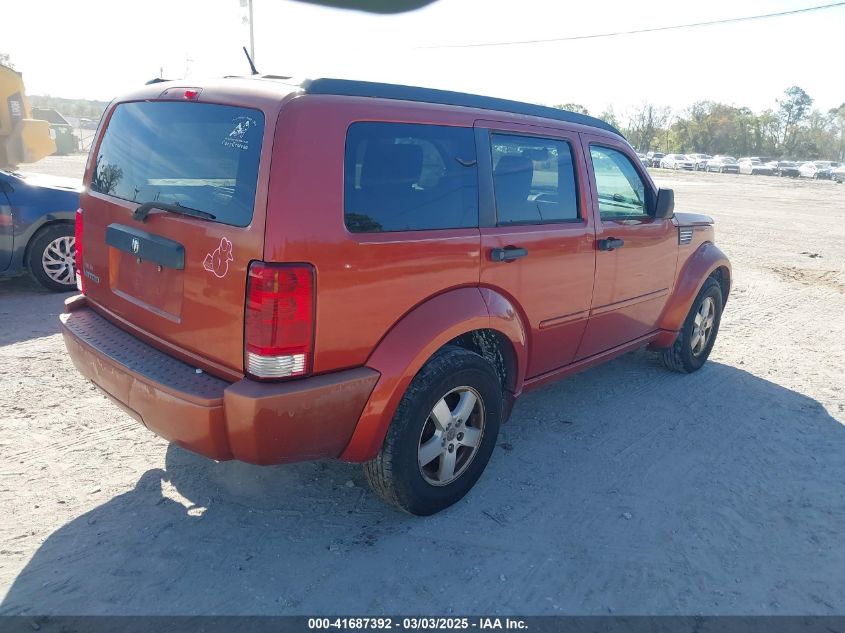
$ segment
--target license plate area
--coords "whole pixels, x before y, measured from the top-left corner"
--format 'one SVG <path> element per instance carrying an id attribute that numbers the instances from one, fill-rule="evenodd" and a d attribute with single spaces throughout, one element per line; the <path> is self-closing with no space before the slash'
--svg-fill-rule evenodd
<path id="1" fill-rule="evenodd" d="M 109 253 L 109 285 L 113 294 L 147 311 L 176 323 L 181 321 L 184 287 L 184 247 L 177 242 L 127 226 L 112 224 L 107 227 L 106 237 Z"/>

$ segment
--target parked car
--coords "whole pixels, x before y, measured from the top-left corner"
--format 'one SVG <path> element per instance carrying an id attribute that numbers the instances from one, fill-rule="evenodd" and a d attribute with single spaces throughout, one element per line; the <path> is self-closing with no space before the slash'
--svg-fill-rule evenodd
<path id="1" fill-rule="evenodd" d="M 715 155 L 715 156 L 707 161 L 706 168 L 705 170 L 709 172 L 730 173 L 739 173 L 739 166 L 736 159 L 730 156 Z"/>
<path id="2" fill-rule="evenodd" d="M 651 167 L 660 167 L 660 161 L 665 155 L 664 153 L 652 151 L 650 151 L 645 155 L 649 161 Z"/>
<path id="3" fill-rule="evenodd" d="M 660 162 L 660 167 L 668 169 L 685 169 L 690 170 L 694 169 L 694 162 L 685 155 L 683 154 L 667 154 Z"/>
<path id="4" fill-rule="evenodd" d="M 675 212 L 672 190 L 658 189 L 618 130 L 598 119 L 537 105 L 420 88 L 328 79 L 297 85 L 260 78 L 223 80 L 190 88 L 166 83 L 145 87 L 110 104 L 95 138 L 77 222 L 82 295 L 68 301 L 61 322 L 68 351 L 78 369 L 155 433 L 212 459 L 271 464 L 326 458 L 365 463 L 365 474 L 380 496 L 413 514 L 433 514 L 462 498 L 481 476 L 516 397 L 525 391 L 648 343 L 660 350 L 667 367 L 684 373 L 698 370 L 710 354 L 730 287 L 730 263 L 714 243 L 713 221 L 707 216 Z"/>
<path id="5" fill-rule="evenodd" d="M 775 170 L 768 164 L 763 162 L 759 157 L 743 157 L 738 160 L 739 173 L 751 175 L 773 175 Z"/>
<path id="6" fill-rule="evenodd" d="M 845 182 L 845 165 L 840 165 L 832 169 L 831 172 L 831 179 L 838 183 Z"/>
<path id="7" fill-rule="evenodd" d="M 50 136 L 56 144 L 56 155 L 68 155 L 79 151 L 81 146 L 79 138 L 72 125 L 57 111 L 51 108 L 32 108 L 32 118 L 47 121 L 50 125 L 49 132 Z"/>
<path id="8" fill-rule="evenodd" d="M 693 161 L 694 166 L 694 170 L 699 171 L 704 171 L 706 168 L 707 161 L 713 157 L 706 154 L 696 153 L 694 154 L 688 154 L 687 157 Z"/>
<path id="9" fill-rule="evenodd" d="M 650 166 L 650 162 L 646 156 L 647 155 L 638 152 L 637 155 L 638 159 L 639 159 L 641 164 L 645 167 L 649 167 Z"/>
<path id="10" fill-rule="evenodd" d="M 831 161 L 810 161 L 802 164 L 799 168 L 799 175 L 804 178 L 823 179 L 830 179 L 833 166 Z"/>
<path id="11" fill-rule="evenodd" d="M 799 169 L 797 164 L 793 161 L 776 161 L 775 174 L 781 177 L 799 177 Z"/>
<path id="12" fill-rule="evenodd" d="M 76 210 L 79 206 L 79 193 L 81 185 L 72 180 L 0 171 L 0 276 L 6 277 L 18 275 L 27 271 L 43 286 L 51 290 L 67 292 L 75 289 L 74 246 L 74 220 Z"/>

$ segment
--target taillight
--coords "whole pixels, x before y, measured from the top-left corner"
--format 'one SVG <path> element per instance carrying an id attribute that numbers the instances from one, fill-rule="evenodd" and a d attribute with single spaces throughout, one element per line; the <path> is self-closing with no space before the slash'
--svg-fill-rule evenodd
<path id="1" fill-rule="evenodd" d="M 78 289 L 84 294 L 85 292 L 85 286 L 83 270 L 83 211 L 80 207 L 76 212 L 75 217 L 75 239 L 74 243 L 75 253 L 75 261 L 76 283 Z"/>
<path id="2" fill-rule="evenodd" d="M 309 265 L 271 264 L 256 261 L 249 266 L 245 321 L 245 372 L 252 377 L 262 379 L 276 379 L 305 375 L 310 371 L 313 352 L 314 318 L 314 269 Z"/>

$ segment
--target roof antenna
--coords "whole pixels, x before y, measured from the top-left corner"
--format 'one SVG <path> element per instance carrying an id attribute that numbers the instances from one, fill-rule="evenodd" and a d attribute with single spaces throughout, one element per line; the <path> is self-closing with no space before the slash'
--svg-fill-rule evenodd
<path id="1" fill-rule="evenodd" d="M 256 68 L 254 64 L 250 55 L 245 46 L 242 47 L 250 67 L 252 76 L 253 75 L 258 75 L 259 73 Z"/>

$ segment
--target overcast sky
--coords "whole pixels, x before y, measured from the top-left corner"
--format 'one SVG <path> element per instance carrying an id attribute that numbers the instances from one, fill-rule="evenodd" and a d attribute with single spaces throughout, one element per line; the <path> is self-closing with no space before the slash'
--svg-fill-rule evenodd
<path id="1" fill-rule="evenodd" d="M 552 38 L 677 24 L 766 13 L 824 4 L 833 0 L 707 0 L 703 2 L 606 0 L 570 2 L 565 0 L 440 0 L 421 10 L 391 17 L 319 7 L 288 0 L 254 0 L 256 64 L 261 72 L 306 77 L 333 76 L 432 86 L 548 104 L 578 101 L 597 114 L 610 104 L 621 117 L 634 105 L 646 101 L 681 109 L 698 100 L 711 99 L 759 110 L 776 106 L 775 99 L 790 85 L 801 85 L 815 100 L 815 106 L 825 110 L 845 102 L 845 81 L 842 77 L 845 24 L 845 7 L 799 15 L 726 25 L 592 40 L 498 47 L 425 49 L 432 45 Z M 23 71 L 28 93 L 108 100 L 158 75 L 197 81 L 204 77 L 248 72 L 240 47 L 249 43 L 240 0 L 149 0 L 130 2 L 95 0 L 25 0 L 5 12 L 0 52 L 8 52 L 18 70 Z"/>

